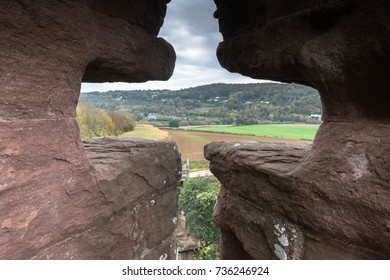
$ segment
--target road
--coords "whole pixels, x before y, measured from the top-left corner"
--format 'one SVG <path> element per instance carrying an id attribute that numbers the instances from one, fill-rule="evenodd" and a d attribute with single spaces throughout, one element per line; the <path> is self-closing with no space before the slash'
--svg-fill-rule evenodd
<path id="1" fill-rule="evenodd" d="M 202 177 L 207 176 L 211 176 L 213 175 L 210 170 L 204 170 L 200 171 L 190 172 L 189 177 L 190 178 Z"/>

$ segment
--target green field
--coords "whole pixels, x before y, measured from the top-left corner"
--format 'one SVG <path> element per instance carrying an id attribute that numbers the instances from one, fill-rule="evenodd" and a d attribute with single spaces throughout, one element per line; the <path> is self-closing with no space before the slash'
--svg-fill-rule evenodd
<path id="1" fill-rule="evenodd" d="M 289 138 L 264 137 L 262 136 L 251 136 L 239 134 L 215 133 L 178 129 L 166 129 L 162 130 L 150 125 L 137 125 L 134 131 L 123 134 L 119 137 L 156 139 L 170 139 L 176 142 L 179 148 L 183 160 L 191 159 L 191 162 L 204 163 L 206 161 L 203 155 L 204 153 L 204 146 L 212 142 L 217 142 L 222 141 L 228 143 L 242 141 L 255 141 L 262 142 L 285 143 L 310 143 L 311 141 Z M 205 166 L 194 166 L 194 168 L 201 168 Z M 212 127 L 203 127 L 206 128 L 214 128 Z M 306 125 L 298 125 L 302 127 Z M 285 125 L 288 127 L 293 127 L 291 126 Z M 252 128 L 255 126 L 249 126 Z M 190 128 L 194 130 L 194 127 Z"/>
<path id="2" fill-rule="evenodd" d="M 263 124 L 261 125 L 233 126 L 216 126 L 194 127 L 190 128 L 190 130 L 207 132 L 235 134 L 244 135 L 263 136 L 267 137 L 286 138 L 292 139 L 313 140 L 318 129 L 320 125 L 283 125 Z"/>
<path id="3" fill-rule="evenodd" d="M 193 161 L 205 161 L 203 156 L 204 150 L 204 146 L 212 142 L 217 142 L 222 141 L 228 143 L 242 141 L 272 142 L 275 143 L 310 143 L 311 141 L 295 139 L 281 138 L 270 137 L 252 136 L 234 134 L 220 133 L 213 133 L 197 131 L 179 130 L 171 130 L 165 129 L 165 131 L 169 132 L 170 139 L 176 142 L 178 146 L 183 159 L 190 159 Z"/>

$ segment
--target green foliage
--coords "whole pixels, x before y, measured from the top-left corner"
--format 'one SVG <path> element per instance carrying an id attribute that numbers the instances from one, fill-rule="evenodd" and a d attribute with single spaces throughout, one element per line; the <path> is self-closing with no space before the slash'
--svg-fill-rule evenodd
<path id="1" fill-rule="evenodd" d="M 200 170 L 209 169 L 209 162 L 202 162 L 204 161 L 200 162 L 192 161 L 190 163 L 190 169 L 191 171 L 196 170 Z"/>
<path id="2" fill-rule="evenodd" d="M 171 127 L 178 128 L 180 125 L 179 121 L 177 120 L 173 120 L 169 121 L 169 125 L 168 123 L 169 127 Z"/>
<path id="3" fill-rule="evenodd" d="M 135 127 L 135 123 L 134 122 L 128 113 L 119 112 L 115 111 L 110 111 L 112 112 L 108 112 L 108 113 L 112 120 L 115 126 L 115 134 L 118 135 L 131 131 L 133 131 Z"/>
<path id="4" fill-rule="evenodd" d="M 215 177 L 211 176 L 201 177 L 186 180 L 182 189 L 180 189 L 179 202 L 186 214 L 187 227 L 192 235 L 201 240 L 204 245 L 198 252 L 198 258 L 213 258 L 215 259 L 218 254 L 218 245 L 220 237 L 220 232 L 212 220 L 213 209 L 216 202 L 218 193 L 220 188 L 220 183 Z"/>
<path id="5" fill-rule="evenodd" d="M 112 112 L 108 113 L 102 110 L 97 108 L 90 103 L 84 101 L 79 103 L 76 109 L 77 114 L 76 119 L 80 129 L 80 135 L 82 140 L 87 140 L 93 137 L 100 137 L 112 135 L 118 135 L 130 130 L 134 129 L 134 123 L 128 115 L 117 112 Z"/>
<path id="6" fill-rule="evenodd" d="M 178 120 L 182 126 L 189 125 L 231 124 L 244 125 L 272 122 L 283 123 L 319 123 L 319 120 L 311 117 L 312 114 L 321 114 L 321 103 L 318 92 L 312 88 L 294 84 L 260 83 L 262 84 L 214 84 L 179 90 L 175 91 L 167 90 L 110 91 L 105 93 L 97 92 L 83 93 L 80 98 L 91 102 L 101 109 L 126 111 L 140 120 L 147 121 L 152 124 L 158 123 L 166 127 L 171 120 Z M 157 115 L 157 119 L 148 117 L 151 113 Z"/>
<path id="7" fill-rule="evenodd" d="M 195 259 L 198 260 L 218 260 L 220 259 L 219 248 L 218 244 L 214 244 L 209 244 L 197 249 Z"/>
<path id="8" fill-rule="evenodd" d="M 80 133 L 82 140 L 86 140 L 96 136 L 99 137 L 103 136 L 112 135 L 115 131 L 115 126 L 112 120 L 109 115 L 105 112 L 97 108 L 93 105 L 89 103 L 85 102 L 80 102 L 76 110 L 77 114 L 76 119 L 79 125 L 80 129 Z"/>

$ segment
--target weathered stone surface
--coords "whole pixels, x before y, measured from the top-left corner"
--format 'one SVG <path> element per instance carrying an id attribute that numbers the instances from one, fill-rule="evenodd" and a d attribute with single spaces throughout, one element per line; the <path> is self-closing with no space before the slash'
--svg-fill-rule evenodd
<path id="1" fill-rule="evenodd" d="M 222 183 L 222 188 L 214 212 L 214 220 L 222 230 L 223 235 L 231 236 L 226 241 L 222 237 L 222 254 L 225 259 L 251 258 L 258 259 L 300 259 L 303 255 L 303 243 L 304 237 L 299 226 L 289 221 L 285 214 L 290 212 L 289 205 L 283 201 L 289 200 L 293 191 L 292 180 L 287 174 L 292 171 L 297 164 L 303 161 L 309 150 L 310 146 L 306 145 L 296 145 L 244 142 L 230 143 L 218 142 L 207 145 L 205 151 L 206 158 L 211 161 L 211 170 Z M 233 250 L 229 247 L 237 247 Z"/>
<path id="2" fill-rule="evenodd" d="M 267 166 L 248 155 L 233 168 L 233 161 L 244 153 L 241 147 L 208 147 L 209 158 L 212 162 L 213 170 L 224 186 L 216 213 L 216 221 L 229 231 L 227 239 L 244 242 L 242 237 L 228 220 L 232 211 L 237 195 L 260 209 L 259 217 L 276 215 L 298 226 L 305 235 L 302 258 L 311 259 L 328 258 L 332 259 L 390 258 L 390 234 L 387 226 L 390 220 L 390 157 L 389 108 L 390 46 L 390 5 L 389 1 L 337 0 L 333 1 L 311 0 L 292 1 L 216 0 L 217 8 L 216 14 L 224 40 L 218 47 L 217 55 L 222 66 L 231 71 L 257 78 L 300 83 L 314 87 L 320 92 L 323 108 L 323 121 L 309 153 L 288 172 L 278 161 Z M 257 258 L 269 258 L 271 254 L 256 255 L 250 245 L 244 243 L 245 253 Z M 249 151 L 255 155 L 268 154 L 268 149 L 260 146 Z M 265 173 L 269 178 L 258 187 L 253 186 Z M 248 220 L 237 205 L 237 219 Z M 248 174 L 244 166 L 259 166 Z M 231 250 L 223 248 L 227 258 Z M 248 182 L 252 182 L 252 190 L 248 190 Z M 224 156 L 223 162 L 217 159 Z M 230 171 L 221 173 L 225 169 Z"/>
<path id="3" fill-rule="evenodd" d="M 114 243 L 101 256 L 109 255 L 118 258 L 144 259 L 175 258 L 173 232 L 177 224 L 177 209 L 176 200 L 178 183 L 181 177 L 181 162 L 176 144 L 170 141 L 161 141 L 138 139 L 110 138 L 94 139 L 85 143 L 86 155 L 96 170 L 99 190 L 103 193 L 106 202 L 110 204 L 115 214 L 104 226 L 110 234 L 104 232 L 102 227 L 97 232 L 99 243 L 105 244 L 102 240 L 106 239 L 112 235 L 118 238 L 117 244 L 118 256 L 114 256 Z"/>
<path id="4" fill-rule="evenodd" d="M 24 0 L 6 0 L 0 2 L 0 62 L 0 259 L 56 258 L 61 259 L 159 258 L 164 251 L 169 259 L 172 242 L 169 232 L 172 228 L 171 223 L 165 224 L 168 216 L 171 220 L 177 200 L 172 179 L 177 175 L 174 169 L 163 175 L 167 177 L 167 186 L 157 185 L 156 174 L 124 175 L 119 171 L 116 179 L 112 173 L 110 180 L 125 180 L 123 186 L 103 184 L 101 176 L 87 158 L 79 136 L 79 130 L 74 119 L 81 81 L 97 82 L 114 81 L 139 82 L 156 79 L 168 79 L 172 73 L 175 60 L 175 54 L 170 44 L 156 36 L 165 14 L 166 0 L 91 1 L 51 0 L 34 1 Z M 166 160 L 167 165 L 175 165 L 179 156 L 170 143 L 148 145 L 139 149 L 157 159 L 166 151 L 170 156 Z M 117 192 L 135 193 L 125 187 L 147 190 L 133 202 L 128 196 L 125 201 L 114 191 L 115 186 Z M 125 156 L 121 163 L 115 162 L 115 166 L 137 166 L 136 160 Z M 120 141 L 114 153 L 118 154 L 120 145 L 134 152 L 133 144 Z M 168 172 L 158 167 L 160 163 L 151 161 L 149 169 L 156 171 Z M 156 197 L 154 209 L 149 205 L 154 193 Z M 155 189 L 151 190 L 147 181 L 152 181 Z M 161 151 L 156 151 L 155 145 L 161 145 Z M 158 215 L 149 215 L 157 209 Z M 135 182 L 126 181 L 133 178 Z"/>
<path id="5" fill-rule="evenodd" d="M 338 178 L 331 174 L 326 174 L 330 168 L 326 166 L 317 170 L 310 169 L 312 175 L 302 171 L 303 166 L 311 161 L 308 157 L 310 146 L 248 142 L 228 143 L 210 143 L 205 150 L 206 157 L 211 161 L 211 171 L 222 181 L 222 187 L 214 213 L 214 220 L 221 227 L 223 234 L 227 236 L 222 238 L 222 256 L 227 259 L 248 258 L 265 259 L 366 259 L 387 258 L 389 250 L 389 234 L 385 223 L 389 219 L 388 198 L 377 194 L 383 190 L 380 185 L 370 182 L 375 189 L 359 188 L 360 184 L 368 185 L 367 182 L 356 180 L 352 182 Z M 340 173 L 342 177 L 348 173 Z M 321 177 L 318 173 L 324 173 Z"/>
<path id="6" fill-rule="evenodd" d="M 385 0 L 366 1 L 362 0 L 336 0 L 332 1 L 314 0 L 285 1 L 277 0 L 264 1 L 250 0 L 216 0 L 218 9 L 215 15 L 219 20 L 220 28 L 225 40 L 219 45 L 217 53 L 221 65 L 230 71 L 237 72 L 255 78 L 301 83 L 318 89 L 322 97 L 325 121 L 352 121 L 358 118 L 362 119 L 381 118 L 385 120 L 390 117 L 388 106 L 388 78 L 390 74 L 390 55 L 388 51 L 390 45 L 389 24 L 390 3 Z"/>

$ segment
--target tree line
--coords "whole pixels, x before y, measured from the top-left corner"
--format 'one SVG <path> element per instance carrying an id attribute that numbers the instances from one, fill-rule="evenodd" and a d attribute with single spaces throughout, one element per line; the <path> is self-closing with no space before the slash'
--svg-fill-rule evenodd
<path id="1" fill-rule="evenodd" d="M 83 93 L 80 98 L 88 101 L 105 110 L 114 110 L 125 111 L 132 115 L 139 121 L 146 121 L 158 125 L 166 125 L 173 120 L 178 120 L 181 126 L 187 125 L 227 124 L 240 125 L 262 123 L 319 123 L 318 119 L 312 117 L 312 115 L 322 115 L 321 102 L 318 92 L 312 88 L 296 84 L 260 83 L 256 84 L 214 84 L 178 90 L 143 90 L 98 92 Z"/>
<path id="2" fill-rule="evenodd" d="M 90 103 L 85 101 L 80 101 L 76 109 L 77 117 L 76 115 L 76 120 L 79 126 L 81 139 L 84 141 L 95 137 L 111 136 L 113 135 L 117 136 L 134 129 L 135 123 L 128 113 L 115 111 L 111 111 L 107 112 L 97 108 L 97 107 Z"/>

